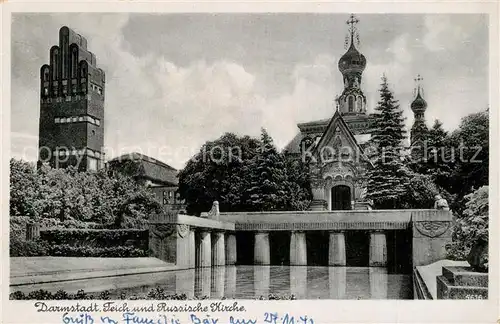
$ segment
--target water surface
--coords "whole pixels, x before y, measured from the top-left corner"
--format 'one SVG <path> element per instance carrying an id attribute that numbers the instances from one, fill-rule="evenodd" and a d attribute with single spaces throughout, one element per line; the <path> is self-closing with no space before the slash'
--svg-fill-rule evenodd
<path id="1" fill-rule="evenodd" d="M 113 291 L 113 295 L 118 295 L 122 292 L 137 295 L 145 294 L 153 288 L 160 287 L 170 294 L 186 294 L 189 298 L 198 297 L 238 299 L 254 299 L 262 296 L 267 298 L 269 294 L 288 295 L 294 295 L 298 299 L 413 299 L 413 292 L 410 274 L 389 274 L 385 268 L 351 267 L 251 266 L 221 266 L 223 267 L 204 268 L 176 271 L 146 275 L 134 276 L 126 276 L 130 284 L 135 281 L 137 285 Z"/>

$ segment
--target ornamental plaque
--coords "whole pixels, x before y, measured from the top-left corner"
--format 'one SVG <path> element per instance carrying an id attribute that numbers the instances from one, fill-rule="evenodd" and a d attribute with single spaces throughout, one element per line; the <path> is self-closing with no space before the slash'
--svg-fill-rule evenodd
<path id="1" fill-rule="evenodd" d="M 422 221 L 420 222 L 415 222 L 414 225 L 419 232 L 423 235 L 432 238 L 440 236 L 446 232 L 450 226 L 452 224 L 448 221 Z"/>
<path id="2" fill-rule="evenodd" d="M 179 236 L 179 237 L 183 238 L 188 235 L 189 231 L 189 226 L 184 224 L 181 224 L 177 225 L 177 232 Z"/>
<path id="3" fill-rule="evenodd" d="M 153 235 L 161 240 L 174 233 L 174 229 L 172 225 L 170 224 L 157 224 L 152 226 L 151 225 L 150 231 Z"/>

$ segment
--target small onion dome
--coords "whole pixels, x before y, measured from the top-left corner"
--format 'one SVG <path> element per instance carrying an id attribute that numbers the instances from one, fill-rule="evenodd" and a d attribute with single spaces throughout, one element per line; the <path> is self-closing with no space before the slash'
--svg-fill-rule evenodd
<path id="1" fill-rule="evenodd" d="M 363 72 L 366 66 L 366 60 L 365 56 L 358 51 L 355 47 L 351 40 L 351 45 L 345 54 L 339 59 L 338 68 L 343 75 L 345 71 L 354 70 L 358 72 Z"/>
<path id="2" fill-rule="evenodd" d="M 426 102 L 422 97 L 419 90 L 418 90 L 416 98 L 414 100 L 411 104 L 411 107 L 412 111 L 417 112 L 421 112 L 425 111 L 427 107 L 427 103 Z"/>

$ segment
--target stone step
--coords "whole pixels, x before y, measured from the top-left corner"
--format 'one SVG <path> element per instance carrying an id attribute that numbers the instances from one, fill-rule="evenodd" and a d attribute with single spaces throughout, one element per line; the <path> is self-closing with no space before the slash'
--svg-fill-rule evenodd
<path id="1" fill-rule="evenodd" d="M 447 280 L 450 284 L 454 286 L 477 287 L 488 287 L 488 273 L 482 273 L 474 271 L 469 267 L 453 266 L 443 266 L 442 270 L 442 274 Z"/>

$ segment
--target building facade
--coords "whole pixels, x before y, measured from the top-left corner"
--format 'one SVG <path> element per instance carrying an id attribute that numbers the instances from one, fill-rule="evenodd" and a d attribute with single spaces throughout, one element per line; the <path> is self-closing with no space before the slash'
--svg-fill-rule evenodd
<path id="1" fill-rule="evenodd" d="M 146 186 L 154 195 L 158 202 L 162 205 L 165 210 L 174 210 L 185 214 L 185 205 L 184 201 L 180 199 L 178 192 L 178 177 L 177 179 L 178 170 L 163 162 L 148 156 L 133 151 L 132 153 L 124 154 L 108 161 L 106 165 L 109 172 L 118 172 L 131 177 L 139 183 Z"/>
<path id="2" fill-rule="evenodd" d="M 66 167 L 70 165 L 75 166 L 80 170 L 96 170 L 103 167 L 104 125 L 105 74 L 103 70 L 97 67 L 96 56 L 87 49 L 87 39 L 65 26 L 59 30 L 59 44 L 53 46 L 50 50 L 50 63 L 42 66 L 40 70 L 40 110 L 39 133 L 39 163 L 48 162 L 53 168 Z"/>

